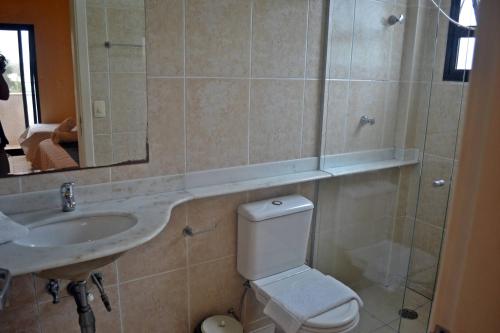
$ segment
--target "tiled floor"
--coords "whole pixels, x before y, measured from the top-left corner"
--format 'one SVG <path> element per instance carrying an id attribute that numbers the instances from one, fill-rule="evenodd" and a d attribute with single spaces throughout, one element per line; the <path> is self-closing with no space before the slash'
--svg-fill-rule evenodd
<path id="1" fill-rule="evenodd" d="M 364 302 L 364 307 L 361 311 L 361 316 L 360 323 L 353 333 L 393 333 L 398 332 L 398 329 L 400 320 L 398 312 L 402 306 L 404 289 L 394 290 L 390 290 L 378 285 L 374 285 L 357 291 Z M 419 317 L 414 320 L 402 319 L 401 326 L 399 332 L 404 333 L 425 333 L 431 304 L 428 299 L 410 290 L 407 290 L 404 303 L 404 307 L 418 311 Z"/>

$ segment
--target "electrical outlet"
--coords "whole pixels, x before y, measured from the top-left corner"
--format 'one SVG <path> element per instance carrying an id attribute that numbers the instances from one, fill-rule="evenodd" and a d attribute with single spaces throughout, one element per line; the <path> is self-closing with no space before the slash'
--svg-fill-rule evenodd
<path id="1" fill-rule="evenodd" d="M 106 116 L 106 110 L 105 101 L 99 100 L 95 100 L 93 106 L 94 117 L 97 118 L 105 118 Z"/>

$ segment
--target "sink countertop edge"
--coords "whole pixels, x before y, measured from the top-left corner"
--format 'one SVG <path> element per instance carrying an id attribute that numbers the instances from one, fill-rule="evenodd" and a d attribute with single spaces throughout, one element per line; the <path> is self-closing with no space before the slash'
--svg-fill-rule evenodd
<path id="1" fill-rule="evenodd" d="M 122 199 L 114 199 L 96 203 L 82 204 L 76 211 L 69 213 L 63 213 L 57 212 L 59 217 L 63 214 L 72 214 L 76 216 L 84 214 L 98 214 L 110 212 L 130 213 L 138 219 L 137 225 L 130 229 L 107 238 L 88 243 L 77 244 L 69 246 L 43 247 L 37 247 L 33 248 L 17 244 L 13 242 L 0 245 L 0 267 L 8 268 L 13 276 L 56 268 L 100 258 L 126 251 L 150 241 L 162 231 L 169 222 L 171 213 L 174 207 L 192 199 L 193 195 L 185 191 L 177 191 L 151 195 L 145 195 Z M 20 223 L 30 225 L 40 211 L 21 214 L 16 214 L 14 218 L 21 219 Z"/>

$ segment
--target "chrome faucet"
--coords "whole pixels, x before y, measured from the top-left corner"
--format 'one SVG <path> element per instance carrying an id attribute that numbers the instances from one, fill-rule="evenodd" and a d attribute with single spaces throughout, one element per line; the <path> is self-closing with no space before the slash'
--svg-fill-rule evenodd
<path id="1" fill-rule="evenodd" d="M 65 212 L 69 212 L 74 210 L 76 206 L 76 205 L 73 188 L 74 184 L 73 182 L 66 182 L 61 185 L 60 189 L 62 204 L 62 211 Z"/>

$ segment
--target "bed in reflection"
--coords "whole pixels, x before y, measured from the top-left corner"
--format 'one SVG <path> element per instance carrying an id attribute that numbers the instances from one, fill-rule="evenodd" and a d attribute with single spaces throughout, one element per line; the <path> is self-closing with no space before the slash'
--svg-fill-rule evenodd
<path id="1" fill-rule="evenodd" d="M 78 152 L 78 136 L 74 119 L 68 118 L 60 124 L 35 124 L 26 129 L 19 138 L 19 142 L 27 161 L 31 166 L 31 171 L 45 171 L 57 169 L 62 169 L 75 168 L 79 167 Z"/>

